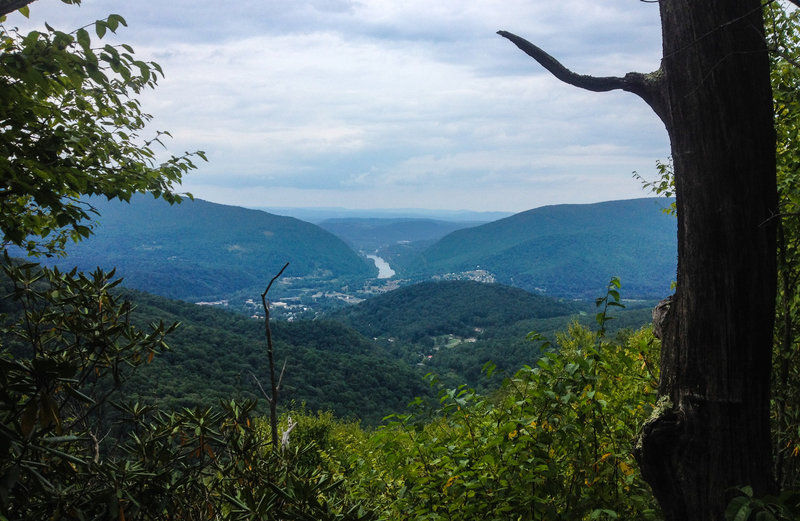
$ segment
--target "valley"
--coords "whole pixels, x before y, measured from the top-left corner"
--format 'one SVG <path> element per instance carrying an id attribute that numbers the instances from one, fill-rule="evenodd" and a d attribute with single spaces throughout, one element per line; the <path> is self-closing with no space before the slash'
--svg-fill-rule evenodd
<path id="1" fill-rule="evenodd" d="M 173 205 L 144 196 L 136 196 L 131 204 L 94 198 L 89 201 L 99 214 L 91 237 L 77 244 L 68 244 L 66 258 L 43 259 L 45 264 L 89 270 L 117 268 L 127 287 L 197 303 L 216 305 L 251 316 L 261 316 L 260 296 L 270 278 L 288 261 L 290 266 L 269 292 L 276 317 L 294 320 L 313 317 L 410 284 L 434 280 L 468 280 L 509 285 L 552 297 L 592 302 L 612 276 L 621 277 L 626 297 L 653 300 L 667 295 L 676 270 L 675 219 L 661 212 L 670 200 L 650 198 L 583 205 L 559 205 L 539 208 L 488 222 L 476 220 L 482 214 L 463 214 L 465 220 L 449 221 L 427 218 L 393 217 L 342 217 L 323 219 L 317 225 L 290 217 L 195 200 Z"/>
<path id="2" fill-rule="evenodd" d="M 287 360 L 284 402 L 376 424 L 388 413 L 400 411 L 415 397 L 433 398 L 422 377 L 433 372 L 447 385 L 491 389 L 500 383 L 483 376 L 482 369 L 489 361 L 505 376 L 539 359 L 541 345 L 526 338 L 532 330 L 555 344 L 557 333 L 572 323 L 594 325 L 595 302 L 612 276 L 622 276 L 626 308 L 616 312 L 611 331 L 633 330 L 650 321 L 650 311 L 661 287 L 667 293 L 672 275 L 674 222 L 660 212 L 664 201 L 651 199 L 542 208 L 488 222 L 399 217 L 336 217 L 314 224 L 293 218 L 195 200 L 172 206 L 146 197 L 134 197 L 131 204 L 90 199 L 98 214 L 93 237 L 67 247 L 67 257 L 43 259 L 46 264 L 84 270 L 115 268 L 123 279 L 124 295 L 136 303 L 136 321 L 143 326 L 156 320 L 181 322 L 170 338 L 171 350 L 128 381 L 125 393 L 138 401 L 175 407 L 210 405 L 227 396 L 260 397 L 253 375 L 265 375 L 262 291 L 286 261 L 290 266 L 271 288 L 268 297 L 279 360 Z"/>

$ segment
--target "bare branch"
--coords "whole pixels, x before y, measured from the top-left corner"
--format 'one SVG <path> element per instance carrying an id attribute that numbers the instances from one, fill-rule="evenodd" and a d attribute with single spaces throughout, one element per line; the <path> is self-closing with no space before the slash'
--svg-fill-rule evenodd
<path id="1" fill-rule="evenodd" d="M 282 274 L 289 264 L 289 262 L 287 262 L 278 273 L 278 274 L 273 277 L 270 281 L 264 292 L 262 294 L 262 301 L 266 300 L 266 296 L 272 285 Z"/>
<path id="2" fill-rule="evenodd" d="M 281 449 L 285 450 L 289 448 L 289 440 L 291 431 L 297 426 L 297 422 L 293 421 L 293 420 L 289 415 L 287 422 L 287 429 L 282 433 L 281 440 Z"/>
<path id="3" fill-rule="evenodd" d="M 796 68 L 800 68 L 800 62 L 797 60 L 790 54 L 786 50 L 778 48 L 776 48 L 771 50 L 779 56 L 785 61 L 791 65 Z M 800 2 L 800 0 L 796 1 Z"/>
<path id="4" fill-rule="evenodd" d="M 90 430 L 88 435 L 92 438 L 94 453 L 93 459 L 94 463 L 99 463 L 101 456 L 100 445 L 105 438 L 110 434 L 111 430 L 110 428 L 105 435 L 98 439 L 96 432 Z"/>
<path id="5" fill-rule="evenodd" d="M 288 360 L 285 360 L 280 373 L 276 387 L 277 390 L 280 390 L 282 382 L 283 377 L 284 375 Z"/>
<path id="6" fill-rule="evenodd" d="M 587 90 L 595 92 L 605 92 L 613 90 L 622 90 L 636 94 L 642 98 L 663 120 L 665 113 L 665 106 L 659 85 L 660 74 L 658 72 L 649 74 L 631 72 L 622 77 L 598 77 L 578 74 L 565 67 L 557 60 L 540 48 L 523 38 L 506 31 L 499 31 L 496 33 L 509 40 L 525 53 L 535 60 L 558 79 L 565 83 Z"/>
<path id="7" fill-rule="evenodd" d="M 498 31 L 498 34 L 506 38 L 539 63 L 561 81 L 571 85 L 595 92 L 601 92 L 624 89 L 626 85 L 625 79 L 618 77 L 597 77 L 585 75 L 580 75 L 568 69 L 542 49 L 523 38 L 506 31 Z"/>
<path id="8" fill-rule="evenodd" d="M 267 351 L 270 375 L 271 387 L 271 397 L 268 399 L 270 407 L 270 416 L 271 438 L 273 450 L 277 450 L 278 446 L 277 429 L 277 404 L 279 397 L 280 380 L 276 380 L 275 373 L 275 369 L 273 343 L 270 325 L 270 315 L 269 304 L 267 300 L 267 295 L 272 285 L 282 274 L 289 264 L 288 261 L 279 272 L 270 281 L 264 292 L 261 294 L 263 307 L 265 314 L 265 334 L 267 342 Z M 281 372 L 281 380 L 283 375 L 283 369 Z M 284 371 L 286 364 L 284 362 Z"/>
<path id="9" fill-rule="evenodd" d="M 268 395 L 257 376 L 251 371 L 249 371 L 250 375 L 258 386 L 268 403 L 273 403 L 273 398 Z M 287 364 L 288 360 L 285 360 L 276 386 L 276 390 L 280 390 L 281 385 L 284 374 Z"/>
<path id="10" fill-rule="evenodd" d="M 260 381 L 255 374 L 251 371 L 249 371 L 251 376 L 254 380 L 258 386 L 268 403 L 272 403 L 272 398 L 267 394 Z"/>

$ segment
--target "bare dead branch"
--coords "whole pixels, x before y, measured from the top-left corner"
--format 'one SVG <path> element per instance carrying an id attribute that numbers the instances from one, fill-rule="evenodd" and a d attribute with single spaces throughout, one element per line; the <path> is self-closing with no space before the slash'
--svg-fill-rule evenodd
<path id="1" fill-rule="evenodd" d="M 539 63 L 558 79 L 565 83 L 591 91 L 598 92 L 625 89 L 626 83 L 625 78 L 615 77 L 597 77 L 577 74 L 563 66 L 559 61 L 537 46 L 523 38 L 506 31 L 498 31 L 498 34 L 508 39 L 524 52 Z"/>
<path id="2" fill-rule="evenodd" d="M 280 390 L 282 382 L 283 377 L 284 375 L 288 360 L 285 360 L 280 373 L 278 380 L 277 387 L 276 385 L 277 390 Z"/>
<path id="3" fill-rule="evenodd" d="M 101 456 L 100 445 L 105 438 L 110 434 L 111 430 L 110 428 L 102 437 L 98 438 L 96 433 L 90 430 L 89 435 L 92 440 L 94 453 L 93 459 L 94 463 L 99 463 Z"/>
<path id="4" fill-rule="evenodd" d="M 270 416 L 271 438 L 273 450 L 277 450 L 278 446 L 277 427 L 277 404 L 279 397 L 280 380 L 276 380 L 273 343 L 270 326 L 270 313 L 267 295 L 272 285 L 282 274 L 289 264 L 288 261 L 279 272 L 270 281 L 262 295 L 261 294 L 263 307 L 265 314 L 265 334 L 267 342 L 267 351 L 269 366 L 271 386 L 271 396 L 268 400 L 270 407 Z M 283 370 L 281 373 L 281 380 L 283 375 Z M 284 370 L 286 364 L 284 362 Z"/>
<path id="5" fill-rule="evenodd" d="M 666 113 L 659 85 L 660 72 L 648 74 L 633 72 L 627 74 L 623 77 L 600 77 L 578 74 L 570 70 L 549 54 L 537 46 L 523 38 L 503 30 L 496 33 L 509 40 L 529 56 L 535 60 L 558 79 L 563 82 L 583 89 L 595 92 L 605 92 L 615 90 L 621 90 L 633 93 L 641 97 L 663 120 Z"/>
<path id="6" fill-rule="evenodd" d="M 293 421 L 293 420 L 289 415 L 287 422 L 287 429 L 282 433 L 281 438 L 281 447 L 284 451 L 289 448 L 289 440 L 291 431 L 297 426 L 297 422 Z"/>
<path id="7" fill-rule="evenodd" d="M 288 267 L 289 263 L 287 262 L 281 269 L 270 281 L 264 292 L 262 294 L 262 301 L 266 300 L 266 296 L 272 285 L 282 274 L 287 267 Z"/>
<path id="8" fill-rule="evenodd" d="M 255 374 L 251 371 L 249 371 L 251 376 L 258 386 L 266 400 L 270 403 L 272 402 L 272 398 L 267 394 L 260 381 Z"/>

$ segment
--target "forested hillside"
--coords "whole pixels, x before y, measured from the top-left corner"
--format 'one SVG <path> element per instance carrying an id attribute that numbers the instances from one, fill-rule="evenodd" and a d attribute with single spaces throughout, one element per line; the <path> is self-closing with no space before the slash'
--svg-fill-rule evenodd
<path id="1" fill-rule="evenodd" d="M 458 274 L 479 269 L 490 272 L 498 282 L 553 296 L 592 298 L 600 292 L 611 276 L 621 278 L 628 297 L 660 298 L 669 293 L 670 282 L 675 279 L 676 261 L 676 220 L 660 211 L 670 204 L 668 200 L 647 198 L 582 205 L 558 205 L 541 207 L 477 227 L 455 231 L 442 239 L 415 258 L 393 261 L 401 276 L 424 277 Z"/>
<path id="2" fill-rule="evenodd" d="M 525 337 L 534 329 L 552 340 L 574 320 L 595 328 L 593 306 L 581 307 L 509 287 L 465 281 L 414 284 L 311 321 L 271 321 L 278 365 L 288 361 L 281 394 L 282 408 L 304 405 L 310 410 L 330 411 L 340 418 L 356 418 L 375 425 L 387 414 L 402 411 L 414 397 L 431 397 L 431 390 L 422 377 L 431 371 L 454 385 L 465 383 L 482 388 L 495 388 L 500 382 L 486 380 L 480 371 L 485 363 L 491 361 L 508 374 L 535 362 L 540 355 L 538 345 Z M 142 327 L 157 320 L 182 323 L 167 339 L 172 349 L 154 359 L 151 364 L 133 376 L 124 389 L 129 398 L 170 408 L 213 404 L 232 396 L 264 399 L 252 373 L 268 388 L 268 372 L 263 321 L 222 310 L 168 299 L 128 289 L 123 294 L 135 304 L 133 320 Z M 650 321 L 650 306 L 614 312 L 617 318 L 609 323 L 610 332 L 622 328 L 636 329 Z"/>
<path id="3" fill-rule="evenodd" d="M 145 331 L 154 323 L 180 323 L 167 337 L 168 350 L 137 371 L 124 385 L 118 398 L 124 402 L 137 401 L 171 410 L 209 406 L 231 399 L 257 398 L 266 403 L 253 375 L 268 389 L 269 383 L 264 322 L 220 309 L 173 300 L 127 288 L 118 296 L 132 303 L 131 322 Z M 344 324 L 328 320 L 290 322 L 274 320 L 271 327 L 279 364 L 286 363 L 281 395 L 281 408 L 298 407 L 333 412 L 337 417 L 363 420 L 367 424 L 375 424 L 390 413 L 402 411 L 413 398 L 431 394 L 420 369 L 397 358 L 372 341 Z M 5 297 L 0 302 L 0 313 L 6 314 L 2 326 L 17 321 L 22 309 Z M 31 354 L 14 338 L 2 333 L 0 343 L 23 359 Z M 0 279 L 0 294 L 6 296 L 14 293 L 11 281 L 3 273 Z"/>
<path id="4" fill-rule="evenodd" d="M 448 236 L 411 262 L 396 262 L 410 281 L 480 276 L 533 290 L 462 280 L 417 283 L 311 321 L 267 321 L 124 288 L 117 277 L 196 299 L 226 287 L 256 296 L 287 259 L 297 271 L 273 278 L 275 293 L 298 281 L 327 298 L 355 302 L 347 287 L 376 272 L 333 235 L 295 220 L 202 202 L 167 207 L 182 198 L 171 191 L 205 154 L 201 151 L 163 158 L 151 149 L 165 133 L 145 138 L 152 116 L 142 111 L 137 95 L 158 83 L 160 65 L 135 59 L 132 47 L 103 37 L 128 23 L 118 14 L 63 32 L 48 25 L 26 34 L 5 21 L 14 9 L 29 18 L 31 0 L 0 0 L 0 80 L 4 184 L 0 191 L 0 297 L 0 520 L 84 519 L 153 520 L 161 519 L 351 521 L 578 521 L 631 519 L 649 521 L 797 521 L 800 517 L 800 310 L 800 178 L 800 153 L 795 145 L 800 115 L 800 11 L 776 2 L 725 0 L 707 4 L 660 0 L 664 55 L 657 73 L 596 78 L 568 71 L 540 48 L 504 30 L 499 32 L 565 82 L 593 90 L 622 89 L 640 95 L 668 127 L 674 162 L 660 165 L 654 192 L 678 194 L 680 270 L 675 294 L 660 303 L 651 328 L 649 296 L 664 296 L 675 271 L 675 221 L 658 211 L 671 201 L 643 200 L 545 207 Z M 125 200 L 142 191 L 165 201 L 133 197 L 132 207 L 97 201 L 104 215 L 94 240 L 84 222 L 88 194 Z M 8 256 L 21 251 L 83 268 L 116 266 L 119 272 L 50 269 Z M 265 329 L 270 359 L 287 362 L 280 391 L 268 389 Z M 362 294 L 379 294 L 397 285 L 372 281 Z M 392 27 L 392 13 L 372 8 L 383 28 Z M 89 254 L 66 242 L 85 240 Z M 324 282 L 338 287 L 328 293 L 313 286 Z"/>
<path id="5" fill-rule="evenodd" d="M 503 372 L 511 374 L 523 366 L 533 364 L 540 356 L 538 344 L 527 339 L 528 333 L 534 331 L 555 342 L 557 331 L 563 331 L 572 321 L 596 329 L 594 304 L 561 301 L 508 286 L 468 281 L 419 282 L 328 314 L 331 319 L 345 322 L 366 336 L 371 337 L 396 357 L 423 367 L 424 371 L 435 373 L 452 385 L 464 383 L 482 389 L 495 387 L 499 382 L 491 382 L 484 378 L 481 367 L 491 361 Z M 624 329 L 637 329 L 651 320 L 651 307 L 642 301 L 628 309 L 617 309 L 608 327 L 612 332 Z"/>
<path id="6" fill-rule="evenodd" d="M 319 223 L 320 227 L 331 232 L 344 240 L 355 249 L 370 252 L 376 251 L 384 247 L 400 243 L 407 243 L 423 241 L 431 244 L 437 240 L 454 231 L 479 225 L 485 222 L 456 222 L 417 218 L 340 218 L 336 219 L 328 219 Z"/>
<path id="7" fill-rule="evenodd" d="M 157 403 L 168 409 L 209 405 L 235 397 L 264 399 L 252 375 L 256 375 L 267 390 L 269 383 L 263 320 L 252 319 L 222 310 L 190 304 L 129 290 L 124 294 L 135 302 L 134 320 L 143 325 L 157 319 L 182 323 L 168 339 L 171 350 L 156 358 L 150 366 L 134 375 L 124 390 L 129 399 L 137 399 L 147 403 Z M 389 413 L 401 411 L 415 396 L 427 396 L 431 391 L 422 379 L 423 373 L 416 368 L 396 359 L 376 344 L 345 325 L 331 320 L 289 322 L 275 321 L 272 326 L 277 361 L 281 365 L 286 361 L 281 397 L 281 408 L 306 406 L 310 411 L 325 410 L 343 418 L 356 418 L 374 425 Z"/>
<path id="8" fill-rule="evenodd" d="M 525 319 L 565 316 L 579 312 L 577 306 L 547 297 L 532 294 L 523 290 L 497 284 L 488 284 L 471 281 L 442 281 L 438 282 L 425 282 L 401 288 L 341 310 L 329 316 L 343 320 L 367 336 L 392 335 L 404 340 L 419 342 L 426 338 L 444 334 L 455 334 L 466 337 L 474 335 L 477 328 L 507 325 Z"/>
<path id="9" fill-rule="evenodd" d="M 292 262 L 286 273 L 286 279 L 317 279 L 323 282 L 360 280 L 377 274 L 375 266 L 360 257 L 340 239 L 316 226 L 293 218 L 273 215 L 265 212 L 195 200 L 173 205 L 142 195 L 133 197 L 131 204 L 92 197 L 91 203 L 99 212 L 93 235 L 80 243 L 67 245 L 67 258 L 57 260 L 58 264 L 90 270 L 97 266 L 109 269 L 115 267 L 124 278 L 126 286 L 173 298 L 190 299 L 220 299 L 237 291 L 248 290 L 254 296 L 260 293 L 268 280 L 287 262 Z M 281 290 L 279 285 L 275 290 L 278 295 Z"/>

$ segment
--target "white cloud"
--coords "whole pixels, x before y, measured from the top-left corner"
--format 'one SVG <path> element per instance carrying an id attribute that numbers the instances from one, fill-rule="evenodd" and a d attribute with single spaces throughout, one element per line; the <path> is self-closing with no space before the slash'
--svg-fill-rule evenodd
<path id="1" fill-rule="evenodd" d="M 126 17 L 131 28 L 121 30 L 119 39 L 133 44 L 139 57 L 159 61 L 167 75 L 157 90 L 143 97 L 144 108 L 156 116 L 154 128 L 169 129 L 175 138 L 167 143 L 171 151 L 205 149 L 211 161 L 186 178 L 185 188 L 202 198 L 243 205 L 472 208 L 487 210 L 522 210 L 541 204 L 594 201 L 644 195 L 629 174 L 636 169 L 645 174 L 669 151 L 662 125 L 641 100 L 627 93 L 589 93 L 561 84 L 494 31 L 504 28 L 535 41 L 578 72 L 605 75 L 657 68 L 660 39 L 656 5 L 627 0 L 535 2 L 521 0 L 429 1 L 415 0 L 242 0 L 233 4 L 201 0 L 141 1 L 84 0 L 80 9 L 42 0 L 32 6 L 32 21 L 43 17 L 62 28 L 75 27 L 114 11 Z M 11 23 L 31 24 L 15 17 Z"/>

